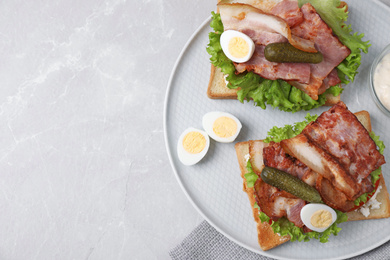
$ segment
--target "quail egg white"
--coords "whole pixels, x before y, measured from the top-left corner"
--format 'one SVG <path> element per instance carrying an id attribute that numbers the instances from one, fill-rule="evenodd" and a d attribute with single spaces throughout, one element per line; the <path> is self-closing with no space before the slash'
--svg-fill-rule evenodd
<path id="1" fill-rule="evenodd" d="M 251 58 L 253 54 L 255 49 L 255 45 L 253 41 L 250 37 L 243 33 L 238 31 L 232 30 L 228 30 L 223 32 L 220 38 L 220 43 L 223 51 L 228 58 L 233 61 L 239 63 L 246 62 Z"/>
<path id="2" fill-rule="evenodd" d="M 234 116 L 228 113 L 224 112 L 214 111 L 215 112 L 210 112 L 204 115 L 202 120 L 202 124 L 204 129 L 209 136 L 213 139 L 218 142 L 227 143 L 233 142 L 237 137 L 242 127 L 241 122 Z"/>
<path id="3" fill-rule="evenodd" d="M 320 232 L 324 231 L 336 221 L 337 217 L 335 210 L 328 206 L 324 204 L 311 203 L 304 206 L 301 210 L 300 215 L 303 223 L 309 228 L 314 231 Z"/>
<path id="4" fill-rule="evenodd" d="M 210 141 L 209 137 L 206 132 L 201 130 L 190 127 L 188 128 L 180 135 L 177 146 L 177 151 L 179 159 L 184 165 L 193 165 L 199 162 L 206 154 L 208 150 L 210 145 Z"/>

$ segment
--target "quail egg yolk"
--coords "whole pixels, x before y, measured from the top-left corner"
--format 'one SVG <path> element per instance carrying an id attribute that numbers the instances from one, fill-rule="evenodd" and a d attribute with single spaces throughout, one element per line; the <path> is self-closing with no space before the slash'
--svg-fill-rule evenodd
<path id="1" fill-rule="evenodd" d="M 188 133 L 187 133 L 183 139 L 183 147 L 188 153 L 195 154 L 199 153 L 205 148 L 206 144 L 206 140 L 204 136 L 201 133 L 193 131 Z"/>
<path id="2" fill-rule="evenodd" d="M 324 228 L 330 226 L 332 223 L 332 216 L 330 212 L 322 209 L 322 210 L 315 211 L 311 218 L 310 221 L 313 226 L 317 228 Z"/>
<path id="3" fill-rule="evenodd" d="M 213 124 L 213 130 L 216 135 L 220 137 L 227 138 L 233 136 L 237 131 L 237 123 L 232 119 L 228 117 L 222 116 L 215 120 L 215 121 Z"/>
<path id="4" fill-rule="evenodd" d="M 249 50 L 249 45 L 243 38 L 239 37 L 234 37 L 229 41 L 228 48 L 228 49 L 231 55 L 236 58 L 242 58 L 246 56 L 248 54 Z"/>

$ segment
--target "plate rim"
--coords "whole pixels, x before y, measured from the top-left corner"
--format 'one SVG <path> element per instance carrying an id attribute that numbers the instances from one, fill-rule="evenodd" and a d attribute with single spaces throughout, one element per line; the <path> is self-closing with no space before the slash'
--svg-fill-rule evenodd
<path id="1" fill-rule="evenodd" d="M 173 85 L 172 84 L 178 69 L 178 67 L 183 58 L 183 57 L 188 50 L 191 44 L 201 31 L 210 23 L 212 17 L 211 15 L 203 21 L 187 40 L 175 62 L 168 81 L 164 99 L 163 118 L 163 126 L 165 146 L 170 164 L 176 179 L 185 195 L 192 205 L 203 218 L 214 228 L 220 233 L 222 234 L 231 241 L 250 251 L 264 256 L 282 260 L 296 260 L 300 258 L 287 258 L 279 256 L 276 256 L 268 251 L 264 251 L 259 248 L 255 249 L 237 240 L 222 229 L 207 216 L 199 207 L 186 189 L 180 176 L 175 166 L 172 154 L 174 152 L 169 149 L 170 138 L 168 136 L 167 127 L 168 105 L 171 90 Z M 390 240 L 390 233 L 389 236 L 378 241 L 370 246 L 352 253 L 336 257 L 337 258 L 331 258 L 335 260 L 349 258 L 361 255 L 379 247 Z M 390 6 L 387 5 L 379 0 L 370 0 L 381 7 L 387 9 L 390 13 Z M 326 259 L 331 259 L 329 258 L 323 258 Z"/>

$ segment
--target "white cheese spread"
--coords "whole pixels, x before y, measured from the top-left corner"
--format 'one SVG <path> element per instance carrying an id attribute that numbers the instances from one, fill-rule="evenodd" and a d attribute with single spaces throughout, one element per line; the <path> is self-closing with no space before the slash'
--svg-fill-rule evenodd
<path id="1" fill-rule="evenodd" d="M 244 157 L 246 162 L 248 162 L 250 158 L 250 154 L 246 154 Z"/>
<path id="2" fill-rule="evenodd" d="M 381 190 L 382 186 L 380 185 L 373 196 L 370 199 L 370 200 L 365 203 L 362 207 L 357 210 L 366 217 L 368 217 L 370 214 L 370 209 L 379 209 L 381 204 L 381 203 L 376 200 L 376 197 L 380 190 Z"/>
<path id="3" fill-rule="evenodd" d="M 382 104 L 388 109 L 390 110 L 390 53 L 387 53 L 378 64 L 375 70 L 373 78 L 374 88 L 377 95 Z"/>

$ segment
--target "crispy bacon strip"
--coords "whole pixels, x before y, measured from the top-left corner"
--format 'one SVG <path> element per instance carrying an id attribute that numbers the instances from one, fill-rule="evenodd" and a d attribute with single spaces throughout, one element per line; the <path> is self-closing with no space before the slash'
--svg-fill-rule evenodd
<path id="1" fill-rule="evenodd" d="M 254 186 L 255 194 L 255 198 L 262 212 L 263 212 L 268 216 L 275 221 L 282 217 L 287 217 L 288 220 L 292 222 L 297 226 L 302 227 L 303 223 L 300 218 L 300 211 L 305 204 L 305 201 L 296 197 L 291 194 L 263 182 L 261 178 L 258 178 Z M 257 175 L 260 176 L 264 166 L 263 159 L 263 149 L 267 149 L 268 144 L 261 141 L 249 141 L 249 151 L 252 168 Z"/>
<path id="2" fill-rule="evenodd" d="M 344 193 L 334 187 L 330 181 L 328 179 L 324 178 L 320 175 L 319 174 L 316 184 L 316 188 L 321 195 L 322 199 L 325 203 L 327 205 L 331 207 L 339 210 L 343 212 L 347 212 L 354 208 L 355 206 L 354 202 L 352 200 L 348 200 L 348 199 Z"/>
<path id="3" fill-rule="evenodd" d="M 304 135 L 300 134 L 293 138 L 280 141 L 283 148 L 287 153 L 296 158 L 305 164 L 313 170 L 331 181 L 334 186 L 345 193 L 349 199 L 354 199 L 359 189 L 357 185 L 354 181 L 341 166 L 336 160 L 323 150 L 319 148 Z"/>
<path id="4" fill-rule="evenodd" d="M 385 162 L 384 158 L 376 148 L 375 142 L 371 139 L 368 132 L 355 116 L 347 108 L 343 102 L 339 102 L 329 110 L 321 114 L 316 121 L 311 123 L 303 130 L 301 134 L 295 137 L 281 142 L 282 146 L 287 153 L 295 157 L 328 180 L 338 189 L 344 193 L 349 200 L 354 200 L 362 194 L 373 189 L 368 179 L 371 172 L 376 169 Z"/>
<path id="5" fill-rule="evenodd" d="M 279 17 L 286 21 L 289 25 L 291 27 L 300 23 L 303 21 L 303 14 L 300 9 L 298 5 L 298 1 L 296 0 L 283 0 L 277 4 L 271 9 L 270 13 Z"/>
<path id="6" fill-rule="evenodd" d="M 274 15 L 279 17 L 286 21 L 290 27 L 291 27 L 303 21 L 303 15 L 298 5 L 298 0 L 222 0 L 221 3 L 238 3 L 247 4 L 252 6 L 260 10 L 265 13 Z"/>
<path id="7" fill-rule="evenodd" d="M 347 199 L 346 195 L 332 185 L 331 182 L 324 178 L 320 175 L 313 171 L 308 167 L 304 164 L 295 158 L 287 154 L 282 148 L 280 143 L 271 142 L 267 147 L 263 148 L 263 155 L 264 165 L 278 169 L 286 172 L 300 179 L 306 183 L 316 188 L 319 192 L 322 198 L 325 203 L 333 208 L 346 212 L 350 210 L 355 206 L 353 201 Z"/>
<path id="8" fill-rule="evenodd" d="M 289 82 L 294 86 L 302 90 L 312 98 L 316 100 L 318 99 L 319 90 L 323 84 L 323 80 L 331 73 L 333 69 L 337 66 L 350 54 L 350 50 L 339 41 L 337 37 L 332 34 L 332 30 L 320 17 L 314 8 L 308 3 L 303 5 L 301 9 L 304 17 L 304 21 L 291 29 L 292 33 L 293 34 L 308 40 L 314 42 L 317 50 L 323 54 L 323 61 L 317 64 L 311 64 L 311 78 L 309 84 L 302 84 L 299 82 Z"/>
<path id="9" fill-rule="evenodd" d="M 316 121 L 311 123 L 301 132 L 312 141 L 316 143 L 318 147 L 326 151 L 335 158 L 355 181 L 359 183 L 364 179 L 370 175 L 370 173 L 386 162 L 384 156 L 376 149 L 376 145 L 363 125 L 359 121 L 353 113 L 349 111 L 343 102 L 340 102 L 327 111 L 321 114 Z"/>
<path id="10" fill-rule="evenodd" d="M 327 76 L 325 79 L 321 80 L 321 78 L 313 76 L 311 73 L 308 83 L 304 83 L 297 81 L 288 81 L 289 84 L 296 87 L 297 88 L 308 94 L 312 99 L 317 100 L 318 100 L 318 95 L 319 95 L 325 92 L 329 87 L 334 86 L 335 86 L 341 83 L 341 81 L 338 76 L 337 71 L 336 69 L 333 69 Z M 311 71 L 313 65 L 311 63 L 310 68 Z M 316 74 L 316 72 L 313 73 Z"/>
<path id="11" fill-rule="evenodd" d="M 291 34 L 291 30 L 288 24 L 282 19 L 276 16 L 264 13 L 260 10 L 249 5 L 236 3 L 231 4 L 219 3 L 218 6 L 222 22 L 224 26 L 224 30 L 236 30 L 241 31 L 247 29 L 251 29 L 255 31 L 259 34 L 263 32 L 271 32 L 280 34 L 286 38 L 289 42 L 292 45 L 298 49 L 308 52 L 317 52 L 313 42 Z"/>
<path id="12" fill-rule="evenodd" d="M 273 32 L 267 32 L 265 31 L 260 34 L 255 31 L 255 30 L 248 28 L 244 29 L 241 32 L 245 34 L 253 40 L 255 44 L 259 45 L 263 45 L 265 46 L 271 43 L 282 42 L 288 42 L 288 41 L 285 37 L 280 34 Z"/>
<path id="13" fill-rule="evenodd" d="M 301 179 L 306 175 L 306 180 L 311 173 L 312 173 L 311 169 L 295 158 L 288 155 L 283 149 L 280 143 L 270 142 L 268 146 L 263 149 L 263 157 L 264 165 L 270 167 L 279 169 Z"/>
<path id="14" fill-rule="evenodd" d="M 264 53 L 265 46 L 261 45 L 256 45 L 255 51 L 252 57 L 249 61 L 242 63 L 234 63 L 237 72 L 241 73 L 245 71 L 252 71 L 264 78 L 274 80 L 280 79 L 289 80 L 295 80 L 299 83 L 304 84 L 310 81 L 310 64 L 306 63 L 284 63 L 270 62 L 265 58 Z"/>
<path id="15" fill-rule="evenodd" d="M 325 92 L 329 87 L 339 85 L 341 82 L 340 78 L 338 77 L 337 70 L 335 69 L 333 69 L 330 73 L 323 81 L 321 86 L 318 90 L 318 94 L 321 94 Z"/>
<path id="16" fill-rule="evenodd" d="M 373 191 L 370 173 L 384 163 L 384 157 L 377 151 L 375 143 L 370 137 L 367 131 L 354 115 L 349 111 L 343 102 L 340 102 L 322 114 L 317 120 L 311 123 L 303 130 L 301 134 L 293 138 L 285 140 L 279 143 L 272 142 L 265 144 L 260 141 L 250 141 L 250 148 L 251 162 L 254 170 L 259 176 L 264 165 L 282 170 L 301 179 L 318 190 L 324 202 L 333 208 L 346 212 L 354 208 L 354 200 L 362 194 Z M 299 226 L 299 222 L 295 223 L 299 211 L 304 204 L 291 194 L 282 191 L 265 183 L 261 183 L 261 178 L 255 185 L 256 199 L 262 211 L 274 220 L 284 216 Z"/>
<path id="17" fill-rule="evenodd" d="M 275 221 L 282 217 L 286 217 L 289 221 L 293 222 L 296 226 L 301 227 L 304 225 L 300 217 L 300 212 L 303 207 L 306 203 L 302 200 L 284 191 L 282 191 L 266 183 L 259 178 L 256 182 L 254 187 L 255 191 L 255 198 L 262 212 Z"/>
<path id="18" fill-rule="evenodd" d="M 261 172 L 264 167 L 263 158 L 263 149 L 268 146 L 268 144 L 261 141 L 249 141 L 249 150 L 250 160 L 252 167 L 252 168 L 257 175 L 260 176 Z"/>

